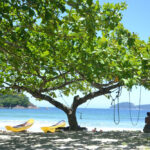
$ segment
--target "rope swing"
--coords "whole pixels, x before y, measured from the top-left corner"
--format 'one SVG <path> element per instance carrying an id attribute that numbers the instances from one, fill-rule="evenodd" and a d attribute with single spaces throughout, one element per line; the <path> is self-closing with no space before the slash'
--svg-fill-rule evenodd
<path id="1" fill-rule="evenodd" d="M 138 114 L 136 122 L 133 122 L 133 119 L 131 109 L 131 101 L 130 90 L 129 93 L 129 107 L 130 119 L 133 126 L 136 126 L 138 124 L 140 116 L 141 100 L 141 95 L 142 89 L 140 85 L 139 101 L 139 103 Z"/>
<path id="2" fill-rule="evenodd" d="M 82 120 L 83 119 L 82 115 L 83 117 L 83 112 L 79 111 L 76 112 L 80 114 L 80 119 Z M 91 101 L 91 98 L 87 103 L 87 104 L 84 108 L 84 109 L 88 107 L 88 106 Z"/>
<path id="3" fill-rule="evenodd" d="M 82 115 L 83 113 L 78 111 L 76 112 L 80 114 L 80 119 L 82 120 L 83 119 Z"/>
<path id="4" fill-rule="evenodd" d="M 118 88 L 117 94 L 115 98 L 112 97 L 112 96 L 111 94 L 112 101 L 112 103 L 114 106 L 113 116 L 114 122 L 116 125 L 119 125 L 120 121 L 120 115 L 119 102 L 119 98 L 121 94 L 122 89 L 123 88 L 119 87 Z M 117 106 L 117 117 L 116 114 L 116 104 Z M 115 102 L 117 99 L 117 105 Z"/>
<path id="5" fill-rule="evenodd" d="M 114 102 L 114 116 L 113 114 L 114 118 L 114 123 L 117 125 L 119 125 L 120 121 L 120 115 L 119 102 L 119 96 L 117 99 L 117 117 L 116 116 L 116 108 L 115 99 Z M 117 119 L 115 118 L 119 118 Z"/>

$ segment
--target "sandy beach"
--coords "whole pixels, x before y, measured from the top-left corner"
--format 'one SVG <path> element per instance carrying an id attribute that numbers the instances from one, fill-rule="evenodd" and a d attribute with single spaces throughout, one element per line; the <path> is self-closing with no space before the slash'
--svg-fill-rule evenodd
<path id="1" fill-rule="evenodd" d="M 63 149 L 74 150 L 113 150 L 111 149 L 118 150 L 122 150 L 120 149 L 129 150 L 133 149 L 138 150 L 136 149 L 143 150 L 149 150 L 150 148 L 150 134 L 144 134 L 143 132 L 139 131 L 110 131 L 98 132 L 84 131 L 72 132 L 62 131 L 64 132 L 51 133 L 47 133 L 47 134 L 39 132 L 16 133 L 8 132 L 0 132 L 0 150 L 4 149 L 7 150 L 59 150 Z"/>
<path id="2" fill-rule="evenodd" d="M 84 131 L 72 132 L 64 131 L 53 133 L 44 133 L 41 129 L 41 127 L 50 126 L 57 123 L 60 120 L 65 119 L 62 113 L 53 108 L 49 110 L 42 108 L 38 109 L 32 109 L 28 110 L 24 109 L 23 110 L 9 109 L 2 109 L 1 112 L 0 135 L 0 150 L 60 150 L 123 150 L 150 150 L 150 134 L 144 134 L 142 131 L 145 123 L 144 120 L 146 112 L 141 110 L 141 120 L 137 126 L 132 126 L 130 121 L 127 117 L 127 111 L 121 111 L 121 121 L 118 126 L 114 125 L 113 120 L 111 120 L 110 114 L 112 114 L 112 109 L 85 109 L 81 111 L 84 111 L 83 120 L 79 119 L 79 123 L 81 127 L 86 127 L 88 131 Z M 30 118 L 34 118 L 34 124 L 28 129 L 26 133 L 18 133 L 8 132 L 5 128 L 6 125 L 14 126 L 25 122 L 25 121 L 29 119 L 25 116 L 30 116 Z M 91 132 L 95 127 L 98 132 Z M 65 125 L 68 126 L 68 124 Z"/>

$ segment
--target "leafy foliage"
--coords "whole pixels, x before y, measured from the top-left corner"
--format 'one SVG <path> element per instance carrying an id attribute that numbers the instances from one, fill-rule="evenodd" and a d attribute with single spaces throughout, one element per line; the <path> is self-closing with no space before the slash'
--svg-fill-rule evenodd
<path id="1" fill-rule="evenodd" d="M 0 95 L 0 106 L 3 107 L 14 107 L 18 105 L 20 106 L 27 107 L 28 107 L 30 103 L 28 98 L 26 96 L 22 95 Z"/>
<path id="2" fill-rule="evenodd" d="M 0 46 L 1 68 L 1 85 L 5 82 L 13 84 L 15 83 L 30 89 L 37 89 L 43 92 L 48 92 L 51 96 L 55 97 L 53 90 L 60 88 L 64 95 L 74 94 L 78 90 L 90 92 L 91 90 L 89 83 L 96 82 L 101 84 L 105 81 L 111 81 L 117 76 L 121 82 L 130 87 L 136 84 L 144 84 L 147 88 L 147 83 L 141 83 L 140 80 L 146 77 L 149 72 L 149 45 L 142 41 L 140 41 L 136 34 L 128 32 L 120 22 L 122 17 L 120 10 L 126 9 L 126 3 L 114 4 L 107 3 L 100 7 L 98 0 L 95 4 L 91 0 L 87 2 L 83 0 L 79 1 L 68 0 L 68 1 L 33 1 L 31 2 L 27 0 L 20 1 L 12 0 L 2 0 L 0 4 L 1 12 L 1 24 L 0 28 L 1 32 Z M 80 78 L 82 81 L 76 83 Z M 79 76 L 83 74 L 84 78 Z M 97 33 L 101 30 L 101 34 Z M 67 86 L 63 86 L 64 83 Z"/>

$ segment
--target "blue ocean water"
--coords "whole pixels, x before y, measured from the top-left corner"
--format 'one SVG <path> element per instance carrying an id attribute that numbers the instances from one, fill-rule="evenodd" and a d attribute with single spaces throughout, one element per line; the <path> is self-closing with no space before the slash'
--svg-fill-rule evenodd
<path id="1" fill-rule="evenodd" d="M 144 122 L 146 115 L 147 110 L 140 110 L 140 115 L 138 124 L 136 126 L 131 123 L 131 119 L 130 115 L 129 110 L 122 109 L 121 108 L 119 113 L 120 117 L 120 122 L 117 126 L 114 122 L 114 110 L 112 109 L 105 109 L 85 108 L 79 108 L 77 111 L 77 116 L 78 124 L 81 126 L 87 127 L 90 131 L 91 130 L 96 127 L 99 131 L 99 129 L 106 130 L 142 130 L 144 126 Z M 45 126 L 49 126 L 54 124 L 61 120 L 65 120 L 67 123 L 67 118 L 66 114 L 62 111 L 56 108 L 39 108 L 37 109 L 0 109 L 0 128 L 1 130 L 5 130 L 5 125 L 16 125 L 20 123 L 22 123 L 31 118 L 32 118 L 36 121 L 30 130 L 31 131 L 37 131 L 41 132 L 40 127 Z M 138 118 L 138 114 L 139 110 L 132 110 L 131 112 L 133 121 L 135 124 Z M 116 114 L 116 121 L 118 117 L 117 111 Z"/>

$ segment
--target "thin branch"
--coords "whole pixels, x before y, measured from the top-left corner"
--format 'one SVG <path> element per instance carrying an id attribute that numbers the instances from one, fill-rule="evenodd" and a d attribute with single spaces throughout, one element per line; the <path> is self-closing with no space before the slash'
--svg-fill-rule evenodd
<path id="1" fill-rule="evenodd" d="M 105 87 L 105 88 L 109 86 L 115 84 L 113 83 L 117 83 L 114 81 L 110 81 L 110 82 L 106 84 L 102 84 L 96 83 L 95 82 L 91 83 L 92 86 L 98 89 L 101 89 Z"/>
<path id="2" fill-rule="evenodd" d="M 105 84 L 101 84 L 94 82 L 91 83 L 92 86 L 100 90 L 101 89 L 105 87 L 107 87 L 117 82 L 114 81 L 110 81 L 109 83 Z M 86 78 L 80 71 L 76 70 L 76 71 L 82 78 L 86 80 Z"/>
<path id="3" fill-rule="evenodd" d="M 145 79 L 141 79 L 142 83 L 150 82 L 150 78 L 149 80 L 147 76 L 147 80 L 145 77 Z"/>
<path id="4" fill-rule="evenodd" d="M 12 53 L 6 49 L 0 46 L 0 51 L 4 53 L 5 55 L 6 53 L 16 56 L 16 54 Z"/>
<path id="5" fill-rule="evenodd" d="M 46 84 L 48 82 L 53 81 L 59 78 L 64 77 L 65 80 L 65 75 L 69 73 L 69 71 L 68 71 L 64 73 L 61 73 L 57 76 L 53 78 L 47 78 L 46 76 L 42 76 L 39 74 L 38 73 L 38 77 L 42 79 L 43 81 L 40 86 L 40 91 L 42 91 L 42 89 Z M 66 80 L 65 81 L 66 83 Z"/>
<path id="6" fill-rule="evenodd" d="M 50 88 L 41 89 L 40 92 L 46 92 L 60 89 L 64 88 L 64 87 L 73 83 L 80 82 L 78 81 L 83 81 L 83 79 L 77 79 L 75 80 L 74 80 L 63 83 L 59 86 L 57 86 Z"/>
<path id="7" fill-rule="evenodd" d="M 70 72 L 71 71 L 66 71 L 68 72 L 62 73 L 59 75 L 53 78 L 48 79 L 49 81 L 53 81 L 61 77 L 66 77 L 64 76 Z"/>
<path id="8" fill-rule="evenodd" d="M 6 41 L 3 43 L 6 43 L 10 46 L 16 48 L 24 49 L 24 47 L 20 46 L 17 45 L 17 44 L 9 42 L 10 41 Z"/>
<path id="9" fill-rule="evenodd" d="M 15 57 L 16 58 L 20 59 L 20 56 L 17 55 L 17 53 L 13 53 L 12 51 L 12 47 L 8 48 L 10 49 L 10 51 L 7 49 L 0 46 L 0 51 L 4 53 L 6 56 L 7 53 L 10 54 L 10 55 Z M 10 46 L 11 46 L 11 45 L 10 44 Z M 23 56 L 23 55 L 22 54 L 22 56 Z"/>

